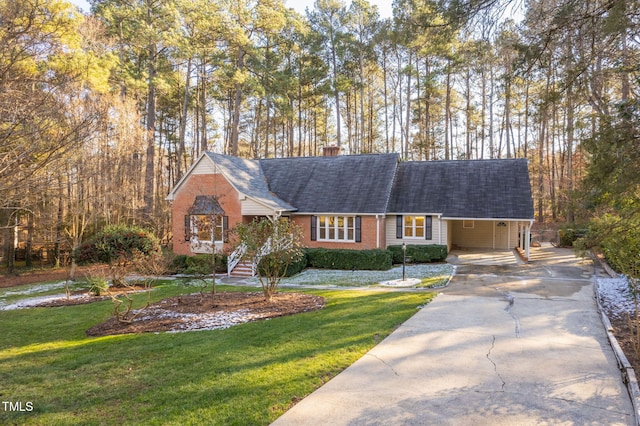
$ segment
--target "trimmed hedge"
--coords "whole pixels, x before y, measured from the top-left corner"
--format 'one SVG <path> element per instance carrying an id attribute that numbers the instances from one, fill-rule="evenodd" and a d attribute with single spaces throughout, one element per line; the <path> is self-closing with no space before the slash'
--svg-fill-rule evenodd
<path id="1" fill-rule="evenodd" d="M 392 256 L 390 251 L 377 249 L 371 250 L 323 249 L 325 248 L 312 248 L 306 250 L 309 267 L 324 269 L 330 269 L 349 270 L 353 269 L 360 270 L 389 270 L 392 266 Z"/>
<path id="2" fill-rule="evenodd" d="M 406 256 L 410 259 L 412 263 L 424 263 L 444 261 L 446 259 L 448 252 L 446 245 L 406 245 Z M 388 249 L 392 253 L 393 259 L 393 263 L 397 264 L 402 263 L 403 260 L 402 245 L 388 246 Z"/>
<path id="3" fill-rule="evenodd" d="M 211 254 L 198 254 L 193 256 L 186 256 L 185 263 L 186 269 L 183 271 L 188 274 L 212 274 L 212 261 Z M 227 271 L 227 256 L 223 254 L 215 254 L 215 262 L 216 272 L 223 273 Z"/>

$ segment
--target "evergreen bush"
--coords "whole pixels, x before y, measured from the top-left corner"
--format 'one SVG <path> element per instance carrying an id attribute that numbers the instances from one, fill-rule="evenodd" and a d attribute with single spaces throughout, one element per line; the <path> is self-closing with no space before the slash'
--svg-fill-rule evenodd
<path id="1" fill-rule="evenodd" d="M 227 256 L 223 254 L 217 254 L 213 255 L 209 254 L 198 254 L 193 256 L 186 256 L 185 263 L 186 267 L 184 272 L 188 274 L 198 274 L 207 275 L 212 273 L 213 263 L 212 256 L 215 256 L 215 271 L 218 273 L 223 273 L 227 271 Z"/>
<path id="2" fill-rule="evenodd" d="M 132 262 L 136 256 L 147 256 L 161 254 L 161 248 L 158 240 L 152 233 L 137 226 L 117 225 L 113 225 L 107 227 L 102 231 L 95 235 L 79 247 L 74 254 L 76 260 L 79 264 L 102 263 L 106 263 L 110 264 L 122 262 Z"/>
<path id="3" fill-rule="evenodd" d="M 558 231 L 559 235 L 559 245 L 562 247 L 573 247 L 574 243 L 577 239 L 585 237 L 588 231 L 589 230 L 581 227 L 566 226 L 562 226 Z"/>
<path id="4" fill-rule="evenodd" d="M 392 266 L 392 256 L 390 251 L 378 249 L 370 250 L 327 249 L 321 248 L 311 248 L 306 250 L 309 267 L 324 269 L 354 270 L 389 270 Z"/>
<path id="5" fill-rule="evenodd" d="M 444 261 L 449 253 L 446 245 L 406 245 L 406 257 L 409 258 L 412 263 L 424 263 Z M 392 254 L 394 264 L 398 264 L 403 262 L 403 254 L 401 245 L 388 246 L 388 249 Z"/>

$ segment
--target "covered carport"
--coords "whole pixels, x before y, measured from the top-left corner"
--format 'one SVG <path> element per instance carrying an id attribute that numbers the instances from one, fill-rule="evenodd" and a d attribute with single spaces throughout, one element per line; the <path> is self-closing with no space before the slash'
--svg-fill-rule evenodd
<path id="1" fill-rule="evenodd" d="M 449 247 L 468 248 L 478 248 L 499 250 L 519 248 L 523 251 L 526 258 L 529 258 L 530 252 L 531 226 L 533 221 L 524 221 L 520 219 L 447 218 L 450 235 Z"/>

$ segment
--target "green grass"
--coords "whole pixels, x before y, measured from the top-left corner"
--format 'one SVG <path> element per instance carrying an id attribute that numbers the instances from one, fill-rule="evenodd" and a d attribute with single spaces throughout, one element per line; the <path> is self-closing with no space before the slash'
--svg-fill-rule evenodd
<path id="1" fill-rule="evenodd" d="M 430 277 L 424 278 L 422 279 L 420 284 L 416 285 L 416 288 L 439 288 L 444 286 L 448 283 L 451 278 L 451 274 L 441 274 L 443 275 L 438 275 Z"/>
<path id="2" fill-rule="evenodd" d="M 327 299 L 327 306 L 319 311 L 245 324 L 222 330 L 169 334 L 146 334 L 91 338 L 85 337 L 85 330 L 109 317 L 111 308 L 110 302 L 59 308 L 37 308 L 0 312 L 0 400 L 33 404 L 33 412 L 6 412 L 0 404 L 0 424 L 53 424 L 57 425 L 124 424 L 218 424 L 222 425 L 269 424 L 289 408 L 294 400 L 305 396 L 351 364 L 413 314 L 433 296 L 429 293 L 346 291 L 315 291 Z M 166 282 L 151 293 L 154 300 L 194 290 Z M 232 290 L 221 286 L 219 290 Z"/>

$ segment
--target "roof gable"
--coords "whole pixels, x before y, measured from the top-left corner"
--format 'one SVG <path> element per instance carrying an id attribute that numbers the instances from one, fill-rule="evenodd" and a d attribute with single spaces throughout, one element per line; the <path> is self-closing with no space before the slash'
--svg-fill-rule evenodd
<path id="1" fill-rule="evenodd" d="M 309 213 L 384 213 L 386 210 L 399 158 L 397 154 L 373 154 L 369 155 L 352 155 L 332 157 L 299 157 L 259 160 L 269 187 L 279 198 L 296 207 L 300 212 Z"/>
<path id="2" fill-rule="evenodd" d="M 524 159 L 503 159 L 501 160 L 481 160 L 410 162 L 400 163 L 388 209 L 390 213 L 426 212 L 431 213 L 441 213 L 444 217 L 477 218 L 500 218 L 533 219 L 533 205 L 528 170 L 528 162 Z"/>
<path id="3" fill-rule="evenodd" d="M 207 152 L 207 156 L 212 160 L 216 167 L 227 179 L 237 191 L 258 202 L 276 211 L 294 211 L 297 209 L 279 198 L 271 192 L 270 192 L 259 162 L 255 160 L 251 160 L 225 155 Z"/>

